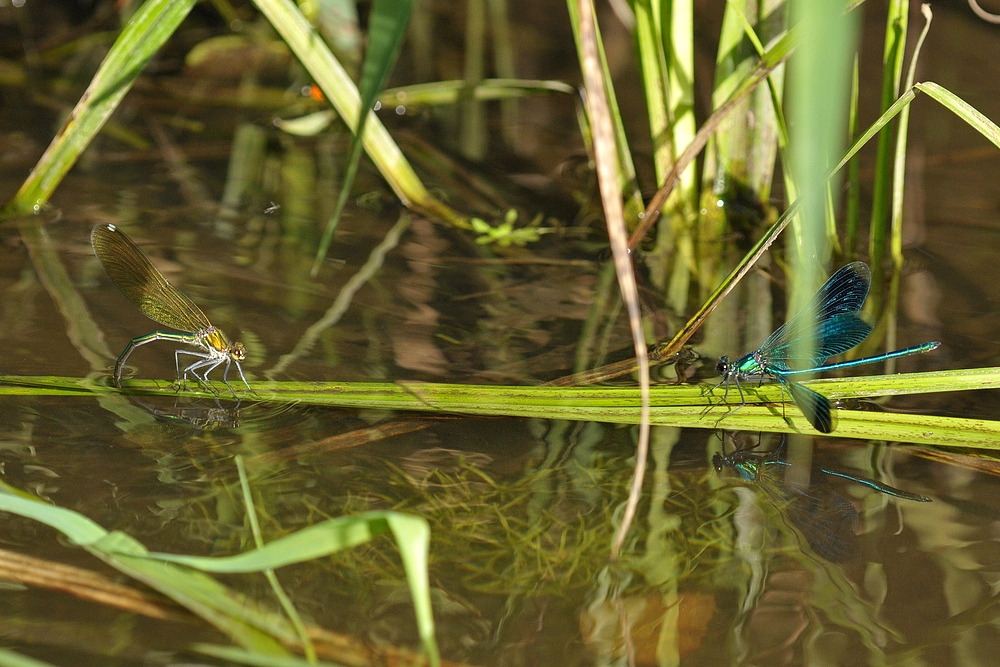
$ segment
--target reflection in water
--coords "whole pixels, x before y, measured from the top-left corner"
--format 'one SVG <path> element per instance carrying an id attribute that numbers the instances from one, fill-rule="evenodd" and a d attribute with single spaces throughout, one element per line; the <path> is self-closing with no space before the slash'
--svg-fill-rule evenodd
<path id="1" fill-rule="evenodd" d="M 717 473 L 726 468 L 736 471 L 741 480 L 755 484 L 801 533 L 812 549 L 826 560 L 836 563 L 847 561 L 857 552 L 857 535 L 859 515 L 853 504 L 837 492 L 825 479 L 826 475 L 843 478 L 863 485 L 885 494 L 917 502 L 931 502 L 927 497 L 910 493 L 871 479 L 828 468 L 821 468 L 822 475 L 808 487 L 785 483 L 774 472 L 791 464 L 781 459 L 785 444 L 784 438 L 773 452 L 757 452 L 755 447 L 739 446 L 730 454 L 714 454 L 713 465 Z"/>
<path id="2" fill-rule="evenodd" d="M 240 405 L 241 401 L 229 402 L 225 405 L 216 397 L 213 404 L 206 404 L 200 400 L 186 401 L 182 404 L 180 398 L 175 398 L 172 405 L 157 405 L 151 401 L 134 398 L 135 403 L 157 417 L 169 421 L 180 421 L 191 425 L 201 430 L 211 430 L 222 427 L 235 428 L 240 427 Z"/>

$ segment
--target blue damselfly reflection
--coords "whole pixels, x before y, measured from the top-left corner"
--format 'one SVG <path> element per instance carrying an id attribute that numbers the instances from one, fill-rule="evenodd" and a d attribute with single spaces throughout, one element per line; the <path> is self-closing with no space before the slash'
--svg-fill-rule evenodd
<path id="1" fill-rule="evenodd" d="M 808 487 L 785 483 L 782 471 L 792 464 L 784 460 L 785 440 L 784 435 L 774 451 L 760 450 L 761 439 L 754 445 L 740 444 L 730 453 L 714 454 L 713 466 L 720 474 L 725 468 L 734 471 L 740 479 L 760 489 L 772 504 L 779 509 L 800 532 L 813 550 L 823 558 L 832 562 L 842 562 L 851 558 L 857 551 L 857 535 L 860 515 L 854 505 L 831 485 L 829 477 L 846 479 L 887 495 L 913 502 L 931 502 L 931 498 L 902 490 L 870 478 L 829 467 L 818 467 Z"/>
<path id="2" fill-rule="evenodd" d="M 862 343 L 874 328 L 871 318 L 861 310 L 869 292 L 871 273 L 868 265 L 858 261 L 841 267 L 820 287 L 808 306 L 790 317 L 763 342 L 759 348 L 734 361 L 725 356 L 720 357 L 716 369 L 723 379 L 717 386 L 725 385 L 724 402 L 728 397 L 730 385 L 735 385 L 742 404 L 746 403 L 741 382 L 776 381 L 786 390 L 814 428 L 823 433 L 830 433 L 835 429 L 829 398 L 797 382 L 794 378 L 834 370 L 852 368 L 930 351 L 939 348 L 940 342 L 933 341 L 873 356 L 827 364 L 827 359 L 840 355 Z M 805 356 L 797 347 L 802 340 L 811 336 L 814 340 L 814 350 Z"/>

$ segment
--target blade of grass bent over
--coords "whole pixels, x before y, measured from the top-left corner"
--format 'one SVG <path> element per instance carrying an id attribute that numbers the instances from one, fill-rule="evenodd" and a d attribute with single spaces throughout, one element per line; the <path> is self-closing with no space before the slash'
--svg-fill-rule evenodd
<path id="1" fill-rule="evenodd" d="M 160 553 L 147 553 L 147 558 L 183 565 L 206 572 L 233 574 L 265 571 L 326 556 L 368 542 L 384 532 L 391 532 L 399 548 L 415 608 L 419 633 L 432 665 L 440 664 L 435 638 L 428 574 L 428 562 L 430 530 L 425 518 L 388 511 L 376 511 L 327 520 L 270 542 L 254 550 L 227 557 L 202 557 Z"/>
<path id="2" fill-rule="evenodd" d="M 265 610 L 252 601 L 232 591 L 206 575 L 175 565 L 147 560 L 141 557 L 147 552 L 143 546 L 125 534 L 106 531 L 91 520 L 75 512 L 34 499 L 13 494 L 5 487 L 0 494 L 0 511 L 10 512 L 48 525 L 111 566 L 162 593 L 229 636 L 231 640 L 249 649 L 268 654 L 288 655 L 282 644 L 294 645 L 296 638 L 284 618 Z"/>
<path id="3" fill-rule="evenodd" d="M 394 512 L 373 512 L 326 521 L 275 540 L 260 549 L 231 557 L 206 558 L 150 553 L 141 543 L 118 531 L 109 532 L 83 515 L 21 494 L 4 485 L 0 489 L 0 511 L 10 512 L 49 525 L 111 566 L 161 592 L 230 636 L 237 643 L 260 654 L 289 655 L 282 645 L 295 646 L 298 637 L 287 620 L 226 587 L 197 569 L 216 572 L 255 572 L 321 557 L 363 542 L 391 530 L 399 546 L 417 611 L 419 629 L 432 666 L 440 664 L 434 639 L 427 566 L 429 527 L 424 519 Z"/>

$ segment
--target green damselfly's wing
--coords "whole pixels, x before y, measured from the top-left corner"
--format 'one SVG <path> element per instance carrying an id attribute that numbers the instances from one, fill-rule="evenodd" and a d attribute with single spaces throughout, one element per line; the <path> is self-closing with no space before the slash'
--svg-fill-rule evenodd
<path id="1" fill-rule="evenodd" d="M 92 232 L 91 239 L 94 251 L 111 280 L 123 295 L 134 304 L 149 318 L 165 326 L 189 333 L 196 333 L 212 326 L 205 314 L 187 297 L 169 283 L 159 270 L 155 268 L 148 258 L 122 230 L 114 225 L 106 224 L 96 226 Z"/>

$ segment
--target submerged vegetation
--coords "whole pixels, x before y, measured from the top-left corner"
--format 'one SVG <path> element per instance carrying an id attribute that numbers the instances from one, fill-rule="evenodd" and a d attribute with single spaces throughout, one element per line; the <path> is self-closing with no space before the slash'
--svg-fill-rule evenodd
<path id="1" fill-rule="evenodd" d="M 915 399 L 904 410 L 869 410 L 859 399 L 1000 388 L 1000 368 L 944 369 L 954 363 L 929 355 L 918 367 L 937 371 L 894 374 L 898 352 L 932 351 L 937 343 L 910 348 L 898 314 L 909 266 L 903 240 L 910 106 L 922 93 L 1000 148 L 1000 127 L 940 83 L 915 80 L 931 13 L 916 40 L 909 29 L 910 5 L 892 0 L 884 22 L 883 89 L 876 121 L 861 119 L 859 15 L 865 3 L 727 1 L 704 45 L 694 2 L 631 1 L 597 17 L 591 0 L 567 0 L 567 15 L 543 27 L 565 37 L 573 67 L 550 72 L 543 57 L 518 79 L 514 10 L 499 0 L 430 7 L 408 1 L 292 3 L 290 0 L 103 2 L 39 51 L 1 62 L 0 83 L 21 91 L 40 68 L 59 95 L 61 126 L 3 211 L 90 373 L 7 370 L 0 376 L 0 400 L 97 403 L 126 435 L 121 439 L 178 500 L 155 497 L 151 514 L 179 544 L 204 556 L 156 552 L 145 545 L 164 538 L 139 521 L 62 503 L 46 485 L 5 485 L 0 510 L 40 522 L 203 621 L 239 649 L 185 637 L 169 648 L 221 664 L 440 664 L 521 660 L 548 607 L 587 600 L 564 614 L 575 648 L 533 645 L 532 662 L 618 660 L 675 664 L 691 655 L 711 664 L 759 655 L 735 632 L 723 641 L 703 642 L 718 614 L 752 626 L 753 601 L 765 585 L 765 558 L 803 576 L 789 586 L 879 662 L 906 641 L 880 613 L 883 600 L 858 593 L 847 572 L 834 564 L 859 554 L 859 516 L 883 526 L 888 499 L 869 503 L 860 515 L 843 494 L 811 495 L 771 479 L 744 479 L 733 488 L 707 467 L 670 470 L 671 454 L 720 448 L 708 433 L 716 427 L 988 449 L 1000 447 L 1000 421 L 948 414 Z M 152 261 L 118 227 L 136 228 L 160 214 L 134 193 L 156 191 L 137 169 L 137 184 L 97 203 L 60 200 L 58 191 L 124 146 L 145 160 L 152 148 L 205 232 L 157 221 L 175 235 L 176 257 L 204 285 L 193 300 L 166 286 L 162 254 Z M 124 310 L 121 300 L 97 302 L 106 285 L 88 250 L 69 265 L 51 239 L 60 209 L 95 232 L 94 247 L 112 280 L 141 311 L 182 331 L 135 337 L 114 367 L 114 385 L 133 349 L 156 340 L 204 347 L 203 358 L 185 369 L 175 357 L 179 385 L 190 372 L 199 385 L 183 392 L 162 382 L 126 379 L 121 391 L 106 380 L 114 356 L 98 323 Z M 469 416 L 462 435 L 480 437 L 505 454 L 514 437 L 484 418 L 526 417 L 533 449 L 505 460 L 418 444 L 417 435 Z M 833 315 L 807 302 L 828 269 L 845 263 L 857 292 Z M 841 370 L 855 363 L 823 364 L 857 346 L 858 356 L 885 362 L 886 375 L 816 380 L 798 372 Z M 556 160 L 519 104 L 535 106 L 571 147 Z M 776 330 L 773 312 L 803 312 L 794 335 L 770 339 L 757 353 L 726 366 Z M 229 163 L 217 194 L 191 165 L 199 151 Z M 207 372 L 232 360 L 248 391 L 218 392 Z M 226 257 L 227 276 L 256 281 L 253 293 L 230 293 L 208 252 Z M 876 143 L 870 200 L 862 201 L 859 152 Z M 182 613 L 159 597 L 143 612 L 121 601 L 107 605 L 163 620 Z M 612 61 L 611 39 L 634 46 L 632 80 Z M 278 315 L 237 311 L 236 301 L 276 302 Z M 438 43 L 439 34 L 460 33 L 464 62 Z M 263 573 L 268 589 L 216 577 Z M 638 386 L 590 386 L 638 372 Z M 335 635 L 320 625 L 332 621 L 368 638 Z M 882 445 L 872 445 L 871 468 L 888 469 Z M 866 571 L 866 587 L 888 586 L 884 572 Z M 832 511 L 831 522 L 803 527 L 802 518 Z M 390 439 L 409 454 L 370 453 Z M 209 322 L 243 333 L 233 346 Z M 666 374 L 650 389 L 647 360 Z M 796 457 L 808 460 L 810 443 L 790 442 Z M 787 276 L 788 308 L 772 284 Z M 714 49 L 714 66 L 699 65 L 696 55 Z"/>

